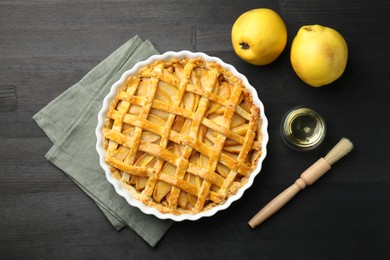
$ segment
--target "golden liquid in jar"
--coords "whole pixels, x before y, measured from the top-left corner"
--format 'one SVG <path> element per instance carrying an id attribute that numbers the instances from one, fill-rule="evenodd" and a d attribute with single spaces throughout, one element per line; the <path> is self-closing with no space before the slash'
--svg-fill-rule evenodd
<path id="1" fill-rule="evenodd" d="M 289 146 L 297 150 L 309 150 L 313 149 L 319 145 L 322 141 L 324 139 L 326 130 L 325 123 L 321 115 L 312 109 L 307 107 L 300 107 L 290 110 L 284 118 L 282 125 L 281 132 L 283 139 Z"/>

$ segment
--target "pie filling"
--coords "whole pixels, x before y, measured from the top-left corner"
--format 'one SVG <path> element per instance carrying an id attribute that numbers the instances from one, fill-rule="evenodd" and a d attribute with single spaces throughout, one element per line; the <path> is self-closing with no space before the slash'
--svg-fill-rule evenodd
<path id="1" fill-rule="evenodd" d="M 183 58 L 157 61 L 140 69 L 136 75 L 128 77 L 125 82 L 119 89 L 107 112 L 103 128 L 105 159 L 114 178 L 118 179 L 131 193 L 133 197 L 146 205 L 158 209 L 161 213 L 184 214 L 195 214 L 209 209 L 224 202 L 246 183 L 251 172 L 255 169 L 261 153 L 261 144 L 262 140 L 260 110 L 254 105 L 252 96 L 240 79 L 216 62 L 207 62 L 201 58 Z"/>

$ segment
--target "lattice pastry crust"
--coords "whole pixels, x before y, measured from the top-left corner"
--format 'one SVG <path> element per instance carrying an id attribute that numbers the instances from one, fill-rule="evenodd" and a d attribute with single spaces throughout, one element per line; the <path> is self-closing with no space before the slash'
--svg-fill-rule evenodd
<path id="1" fill-rule="evenodd" d="M 128 77 L 125 82 L 119 89 L 107 112 L 103 128 L 105 159 L 114 178 L 118 179 L 131 192 L 133 197 L 148 206 L 153 207 L 163 213 L 182 214 L 196 214 L 222 203 L 245 184 L 250 174 L 255 168 L 261 154 L 261 144 L 262 140 L 260 110 L 253 102 L 252 96 L 240 79 L 216 62 L 207 62 L 201 58 L 184 58 L 158 61 L 142 68 L 136 75 Z"/>

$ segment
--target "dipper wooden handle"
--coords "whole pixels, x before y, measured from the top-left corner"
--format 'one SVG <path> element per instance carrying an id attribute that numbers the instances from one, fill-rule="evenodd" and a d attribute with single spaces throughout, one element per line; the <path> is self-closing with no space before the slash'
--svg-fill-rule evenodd
<path id="1" fill-rule="evenodd" d="M 311 185 L 327 172 L 331 169 L 331 165 L 350 152 L 353 148 L 353 144 L 346 138 L 342 138 L 340 142 L 324 157 L 326 158 L 321 158 L 301 174 L 299 179 L 296 180 L 294 184 L 287 188 L 270 202 L 253 217 L 248 223 L 252 228 L 255 228 L 275 213 L 296 195 L 299 191 L 304 189 L 306 186 Z"/>

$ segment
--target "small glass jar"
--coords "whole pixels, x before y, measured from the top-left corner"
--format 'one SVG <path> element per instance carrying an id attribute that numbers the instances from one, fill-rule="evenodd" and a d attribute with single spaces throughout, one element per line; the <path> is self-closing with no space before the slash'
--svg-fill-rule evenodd
<path id="1" fill-rule="evenodd" d="M 317 147 L 321 144 L 325 137 L 326 133 L 326 126 L 325 121 L 321 115 L 310 107 L 302 106 L 292 108 L 284 117 L 282 121 L 280 130 L 283 141 L 290 147 L 296 150 L 301 151 L 308 151 L 313 149 Z"/>

